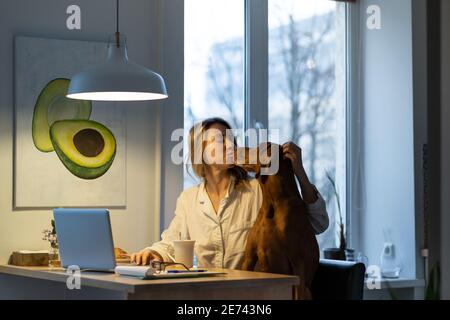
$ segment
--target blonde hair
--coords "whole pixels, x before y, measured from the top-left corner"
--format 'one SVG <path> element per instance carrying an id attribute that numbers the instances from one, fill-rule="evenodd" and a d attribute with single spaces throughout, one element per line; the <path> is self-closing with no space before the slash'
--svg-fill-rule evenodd
<path id="1" fill-rule="evenodd" d="M 230 130 L 233 129 L 228 122 L 221 118 L 215 117 L 206 119 L 194 125 L 189 132 L 189 154 L 190 164 L 187 164 L 189 174 L 192 176 L 189 167 L 190 165 L 193 175 L 201 180 L 205 180 L 205 169 L 206 165 L 203 158 L 204 144 L 203 137 L 205 132 L 215 124 L 219 124 Z M 227 170 L 236 180 L 236 184 L 242 181 L 246 181 L 248 177 L 247 171 L 237 166 L 233 166 Z M 237 148 L 237 143 L 235 138 L 233 136 L 233 143 L 235 148 Z"/>

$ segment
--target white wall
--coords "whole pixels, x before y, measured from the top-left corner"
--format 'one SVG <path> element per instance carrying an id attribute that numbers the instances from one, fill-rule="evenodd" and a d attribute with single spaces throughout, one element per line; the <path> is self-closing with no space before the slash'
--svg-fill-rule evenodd
<path id="1" fill-rule="evenodd" d="M 115 0 L 79 0 L 75 1 L 63 0 L 9 0 L 0 2 L 0 36 L 2 40 L 0 48 L 0 263 L 5 263 L 12 250 L 47 248 L 47 244 L 41 240 L 41 230 L 49 226 L 52 215 L 50 210 L 13 211 L 13 73 L 13 36 L 22 35 L 56 38 L 106 41 L 108 35 L 115 31 Z M 127 141 L 127 208 L 123 210 L 112 210 L 112 223 L 115 245 L 130 251 L 138 250 L 159 238 L 159 177 L 156 170 L 159 166 L 158 135 L 159 110 L 156 102 L 135 103 L 127 109 L 128 124 Z M 128 36 L 129 59 L 158 71 L 159 55 L 156 1 L 140 0 L 121 1 L 121 31 Z M 67 31 L 65 24 L 67 6 L 75 3 L 81 6 L 82 14 L 82 31 Z"/>
<path id="2" fill-rule="evenodd" d="M 157 0 L 160 14 L 159 25 L 161 29 L 160 36 L 160 64 L 166 75 L 166 82 L 169 92 L 169 99 L 165 100 L 161 110 L 160 122 L 161 144 L 161 166 L 160 170 L 161 178 L 161 215 L 160 228 L 163 230 L 168 227 L 174 216 L 176 201 L 183 188 L 183 166 L 174 164 L 171 160 L 172 147 L 177 143 L 170 140 L 173 129 L 184 127 L 184 0 Z"/>
<path id="3" fill-rule="evenodd" d="M 361 249 L 369 258 L 369 264 L 379 264 L 383 244 L 386 240 L 394 242 L 398 255 L 403 267 L 402 277 L 416 277 L 415 205 L 414 188 L 414 138 L 413 113 L 412 23 L 411 0 L 366 0 L 361 2 L 362 77 L 363 109 L 363 140 L 362 147 L 364 163 L 363 175 L 364 189 L 364 209 L 360 218 L 360 233 Z M 380 5 L 382 13 L 382 29 L 370 31 L 366 27 L 366 7 L 371 4 Z M 390 238 L 384 238 L 384 230 L 390 234 Z"/>

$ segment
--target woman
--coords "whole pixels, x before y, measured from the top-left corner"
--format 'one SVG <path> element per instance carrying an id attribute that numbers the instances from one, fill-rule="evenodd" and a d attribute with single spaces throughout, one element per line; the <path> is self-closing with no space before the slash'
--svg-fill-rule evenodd
<path id="1" fill-rule="evenodd" d="M 162 240 L 132 255 L 131 260 L 139 265 L 148 265 L 152 260 L 167 261 L 173 261 L 174 251 L 172 245 L 172 240 L 187 239 L 196 240 L 195 251 L 200 267 L 214 267 L 234 269 L 239 269 L 243 263 L 246 239 L 249 231 L 257 216 L 262 203 L 262 192 L 257 179 L 249 178 L 244 170 L 231 164 L 225 164 L 230 154 L 229 150 L 234 151 L 237 147 L 235 141 L 231 142 L 225 139 L 216 139 L 215 133 L 219 132 L 226 138 L 226 129 L 231 130 L 231 126 L 224 120 L 220 118 L 210 118 L 195 126 L 190 131 L 190 155 L 193 172 L 202 182 L 198 185 L 183 191 L 177 200 L 175 216 L 169 226 L 162 234 Z M 283 145 L 283 156 L 291 160 L 294 172 L 299 182 L 302 196 L 307 205 L 310 221 L 317 235 L 326 230 L 329 222 L 324 200 L 315 187 L 309 181 L 302 163 L 301 149 L 295 143 L 290 142 Z M 222 159 L 209 159 L 206 150 L 224 150 Z M 199 145 L 202 157 L 196 158 L 194 154 Z"/>

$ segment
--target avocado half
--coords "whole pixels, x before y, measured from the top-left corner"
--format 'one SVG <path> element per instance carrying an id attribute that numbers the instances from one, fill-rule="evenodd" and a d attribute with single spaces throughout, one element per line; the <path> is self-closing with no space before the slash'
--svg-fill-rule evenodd
<path id="1" fill-rule="evenodd" d="M 116 152 L 116 140 L 112 132 L 103 125 L 97 122 L 89 120 L 63 120 L 54 122 L 50 128 L 50 137 L 53 147 L 59 158 L 67 169 L 76 176 L 83 179 L 95 179 L 105 174 L 111 166 L 114 160 Z"/>
<path id="2" fill-rule="evenodd" d="M 39 151 L 46 152 L 50 152 L 54 150 L 50 137 L 49 130 L 52 124 L 56 121 L 66 119 L 89 119 L 92 111 L 92 106 L 91 101 L 77 100 L 66 98 L 70 80 L 63 78 L 58 78 L 49 82 L 41 91 L 35 104 L 32 123 L 32 135 L 34 144 Z"/>

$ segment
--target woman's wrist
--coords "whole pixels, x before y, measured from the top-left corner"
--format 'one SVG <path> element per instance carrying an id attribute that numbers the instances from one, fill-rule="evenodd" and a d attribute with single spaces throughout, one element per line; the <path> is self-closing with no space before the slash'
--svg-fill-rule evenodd
<path id="1" fill-rule="evenodd" d="M 307 175 L 305 170 L 304 170 L 303 166 L 299 166 L 294 172 L 298 179 L 300 183 L 305 182 L 307 182 L 309 185 L 309 179 Z"/>
<path id="2" fill-rule="evenodd" d="M 301 190 L 302 192 L 303 199 L 309 204 L 314 203 L 317 201 L 318 197 L 316 189 L 310 182 L 305 170 L 302 166 L 295 172 L 295 174 L 299 181 Z"/>

